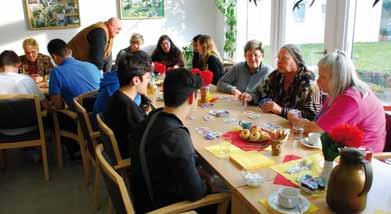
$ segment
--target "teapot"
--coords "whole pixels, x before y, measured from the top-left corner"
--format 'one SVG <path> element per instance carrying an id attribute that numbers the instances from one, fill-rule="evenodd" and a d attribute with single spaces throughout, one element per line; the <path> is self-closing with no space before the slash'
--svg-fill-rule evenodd
<path id="1" fill-rule="evenodd" d="M 341 155 L 340 162 L 332 171 L 329 178 L 326 199 L 327 203 L 332 210 L 338 213 L 356 213 L 364 210 L 366 206 L 367 196 L 372 184 L 373 178 L 371 163 L 364 159 L 364 153 L 357 149 L 353 148 L 346 148 L 341 150 L 340 155 Z"/>

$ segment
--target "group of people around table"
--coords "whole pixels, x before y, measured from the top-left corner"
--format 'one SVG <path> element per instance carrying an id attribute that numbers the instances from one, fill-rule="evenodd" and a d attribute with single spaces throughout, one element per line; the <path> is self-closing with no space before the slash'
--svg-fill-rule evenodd
<path id="1" fill-rule="evenodd" d="M 136 33 L 131 36 L 130 46 L 119 52 L 112 71 L 111 52 L 114 37 L 121 31 L 121 22 L 114 17 L 105 22 L 100 22 L 83 29 L 68 44 L 60 39 L 51 40 L 47 46 L 48 52 L 57 66 L 53 67 L 48 57 L 39 53 L 37 43 L 32 39 L 27 39 L 23 44 L 26 55 L 19 58 L 13 51 L 3 51 L 0 56 L 0 94 L 13 93 L 38 94 L 44 107 L 48 108 L 48 102 L 29 75 L 37 81 L 50 73 L 49 92 L 51 103 L 56 108 L 64 108 L 65 104 L 72 108 L 72 99 L 80 94 L 95 90 L 99 90 L 94 107 L 94 114 L 101 113 L 104 121 L 113 130 L 123 158 L 131 157 L 132 162 L 131 185 L 137 212 L 144 212 L 183 200 L 196 200 L 211 192 L 217 191 L 217 187 L 213 183 L 210 175 L 198 169 L 197 162 L 189 131 L 183 124 L 197 102 L 197 91 L 202 85 L 201 77 L 184 68 L 183 54 L 167 35 L 161 36 L 151 57 L 140 49 L 144 42 L 142 35 Z M 193 40 L 194 51 L 192 64 L 193 68 L 212 71 L 214 75 L 212 83 L 216 85 L 218 91 L 232 94 L 242 101 L 259 106 L 263 112 L 280 115 L 292 122 L 303 120 L 305 124 L 305 132 L 327 132 L 337 125 L 347 123 L 357 126 L 365 132 L 364 146 L 381 153 L 385 144 L 385 115 L 382 105 L 367 85 L 360 80 L 350 58 L 341 51 L 335 51 L 326 55 L 318 63 L 319 77 L 316 81 L 314 72 L 307 69 L 303 56 L 297 46 L 289 44 L 280 48 L 277 59 L 277 68 L 273 71 L 271 67 L 263 63 L 264 51 L 261 41 L 249 40 L 244 48 L 244 61 L 233 65 L 232 69 L 225 73 L 222 61 L 212 38 L 207 35 L 197 35 Z M 145 93 L 153 73 L 153 61 L 165 64 L 167 71 L 163 86 L 165 107 L 155 110 Z M 105 148 L 108 158 L 113 159 L 113 151 Z M 301 112 L 302 118 L 290 112 L 294 109 Z M 7 134 L 7 130 L 0 129 L 0 133 Z M 149 178 L 146 177 L 145 170 L 149 171 Z M 75 150 L 69 146 L 68 151 Z"/>

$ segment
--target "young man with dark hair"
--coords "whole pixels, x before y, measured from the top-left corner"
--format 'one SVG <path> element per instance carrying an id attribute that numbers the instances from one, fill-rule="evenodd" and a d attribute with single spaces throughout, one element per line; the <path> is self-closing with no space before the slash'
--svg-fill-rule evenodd
<path id="1" fill-rule="evenodd" d="M 185 69 L 179 68 L 167 73 L 163 86 L 164 90 L 164 99 L 165 107 L 151 112 L 149 115 L 139 127 L 137 133 L 131 141 L 132 148 L 130 152 L 132 161 L 131 188 L 135 200 L 136 212 L 143 213 L 177 202 L 187 200 L 193 201 L 203 198 L 209 191 L 209 187 L 201 177 L 196 167 L 195 160 L 195 153 L 189 131 L 183 124 L 186 118 L 197 103 L 196 95 L 198 90 L 202 84 L 200 77 Z M 149 124 L 151 129 L 146 133 L 145 145 L 141 147 L 146 149 L 140 149 L 140 144 L 144 131 Z M 146 167 L 149 172 L 149 177 L 144 176 Z M 147 190 L 151 189 L 152 197 Z M 148 183 L 151 185 L 149 189 Z"/>
<path id="2" fill-rule="evenodd" d="M 58 66 L 52 69 L 50 74 L 49 89 L 49 93 L 54 107 L 60 109 L 64 108 L 63 97 L 66 103 L 71 107 L 73 98 L 81 94 L 98 89 L 101 75 L 100 71 L 91 63 L 79 61 L 72 57 L 72 52 L 64 41 L 59 39 L 53 39 L 48 43 L 47 49 L 54 61 Z"/>
<path id="3" fill-rule="evenodd" d="M 150 100 L 145 96 L 148 84 L 151 78 L 152 62 L 150 57 L 142 52 L 138 52 L 128 56 L 118 62 L 118 69 L 117 73 L 120 87 L 109 99 L 105 110 L 103 113 L 104 122 L 113 130 L 123 159 L 129 157 L 128 140 L 128 136 L 132 134 L 137 126 L 146 116 L 146 109 L 150 104 Z M 139 105 L 135 103 L 135 98 L 140 94 L 141 96 L 141 104 Z M 112 156 L 109 151 L 108 156 Z"/>

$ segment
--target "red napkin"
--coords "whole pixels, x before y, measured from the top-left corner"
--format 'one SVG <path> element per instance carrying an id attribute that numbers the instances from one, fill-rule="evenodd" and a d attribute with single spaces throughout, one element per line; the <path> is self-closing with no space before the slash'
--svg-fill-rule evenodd
<path id="1" fill-rule="evenodd" d="M 240 131 L 231 131 L 226 133 L 232 134 L 231 135 L 232 144 L 244 151 L 259 151 L 264 149 L 269 145 L 269 141 L 261 142 L 254 143 L 240 138 Z"/>
<path id="2" fill-rule="evenodd" d="M 154 62 L 155 71 L 159 73 L 160 74 L 164 74 L 166 71 L 166 66 L 164 64 L 156 62 Z"/>
<path id="3" fill-rule="evenodd" d="M 298 186 L 287 179 L 281 175 L 279 174 L 277 174 L 276 178 L 275 178 L 273 183 L 275 184 L 287 186 L 294 187 L 298 187 Z M 301 157 L 294 155 L 286 155 L 283 160 L 283 162 L 286 162 L 298 159 L 302 158 Z"/>

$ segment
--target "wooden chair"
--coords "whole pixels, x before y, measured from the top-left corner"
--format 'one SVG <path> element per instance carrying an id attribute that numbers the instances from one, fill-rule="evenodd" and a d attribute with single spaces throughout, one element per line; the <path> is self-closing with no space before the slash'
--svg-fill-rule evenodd
<path id="1" fill-rule="evenodd" d="M 90 171 L 90 162 L 95 169 L 94 189 L 93 192 L 94 208 L 96 211 L 97 207 L 97 203 L 99 191 L 99 168 L 96 163 L 95 148 L 100 138 L 100 134 L 99 131 L 95 131 L 92 124 L 90 115 L 92 110 L 92 106 L 95 100 L 98 91 L 93 91 L 81 95 L 74 98 L 73 102 L 75 110 L 78 116 L 78 121 L 80 128 L 81 126 L 82 134 L 86 148 L 86 153 L 89 160 L 85 169 L 89 179 Z M 85 109 L 90 108 L 90 113 Z"/>
<path id="2" fill-rule="evenodd" d="M 78 115 L 74 111 L 69 108 L 63 109 L 53 109 L 53 119 L 56 148 L 58 166 L 61 168 L 63 167 L 62 146 L 61 137 L 63 137 L 74 140 L 79 144 L 82 161 L 83 169 L 84 181 L 86 188 L 89 183 L 89 165 L 86 142 L 84 142 L 84 138 L 81 123 L 77 121 L 79 120 Z M 67 130 L 62 127 L 60 122 L 59 117 L 67 118 L 69 120 L 73 122 L 76 127 L 76 131 L 74 132 Z M 83 99 L 85 99 L 88 97 L 93 96 L 96 91 L 92 91 L 79 96 L 80 103 L 83 103 Z"/>
<path id="3" fill-rule="evenodd" d="M 125 175 L 122 173 L 125 173 L 125 168 L 128 168 L 130 165 L 130 160 L 129 158 L 125 159 L 123 159 L 119 150 L 118 144 L 116 140 L 115 136 L 112 130 L 105 123 L 102 118 L 101 114 L 97 114 L 97 121 L 103 143 L 106 153 L 109 157 L 110 161 L 113 162 L 114 168 L 115 170 L 119 170 L 121 174 L 121 175 Z"/>
<path id="4" fill-rule="evenodd" d="M 123 179 L 109 163 L 106 159 L 103 154 L 103 145 L 98 145 L 96 149 L 96 154 L 99 165 L 101 169 L 104 180 L 110 197 L 109 208 L 109 213 L 112 213 L 112 208 L 118 213 L 126 213 L 130 214 L 135 213 L 133 205 L 124 181 Z M 179 202 L 150 212 L 155 214 L 172 213 L 182 213 L 193 209 L 210 205 L 214 204 L 218 204 L 218 213 L 226 213 L 227 206 L 230 199 L 230 193 L 220 193 L 208 195 L 201 199 L 197 201 L 192 202 L 188 201 Z"/>
<path id="5" fill-rule="evenodd" d="M 47 182 L 49 179 L 49 174 L 45 138 L 40 102 L 38 96 L 30 95 L 13 95 L 0 95 L 0 129 L 15 129 L 29 127 L 35 127 L 37 128 L 26 133 L 11 136 L 0 134 L 0 159 L 4 158 L 3 150 L 10 149 L 30 147 L 41 147 L 43 170 L 44 168 L 44 177 Z M 4 160 L 1 160 L 1 165 L 4 165 Z"/>

